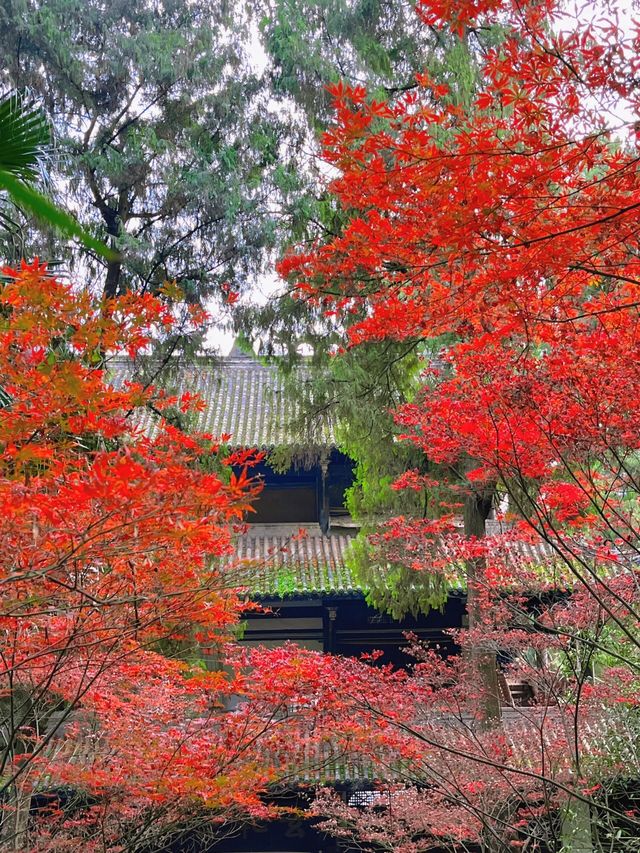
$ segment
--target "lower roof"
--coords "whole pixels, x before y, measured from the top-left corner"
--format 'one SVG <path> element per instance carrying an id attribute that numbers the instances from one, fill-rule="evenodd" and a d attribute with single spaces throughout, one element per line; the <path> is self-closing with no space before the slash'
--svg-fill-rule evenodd
<path id="1" fill-rule="evenodd" d="M 305 529 L 297 525 L 273 524 L 257 524 L 249 527 L 248 531 L 237 539 L 235 557 L 251 598 L 258 600 L 271 600 L 322 597 L 363 597 L 367 591 L 350 566 L 348 551 L 357 530 L 339 529 L 323 534 L 317 525 L 308 525 Z M 514 543 L 505 553 L 506 559 L 513 559 L 515 567 L 523 559 L 540 565 L 552 563 L 555 558 L 552 549 L 544 543 L 537 545 Z M 460 594 L 462 589 L 452 589 L 451 594 Z"/>
<path id="2" fill-rule="evenodd" d="M 236 546 L 236 557 L 247 579 L 246 584 L 252 597 L 258 599 L 278 599 L 302 597 L 335 596 L 362 597 L 365 591 L 348 565 L 347 552 L 353 536 L 345 532 L 324 534 L 315 526 L 302 530 L 297 526 L 275 525 L 256 525 L 251 527 L 248 533 L 238 538 Z"/>

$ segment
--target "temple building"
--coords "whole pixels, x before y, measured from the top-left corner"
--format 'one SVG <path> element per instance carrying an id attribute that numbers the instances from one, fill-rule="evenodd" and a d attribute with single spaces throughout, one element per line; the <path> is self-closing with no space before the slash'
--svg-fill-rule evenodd
<path id="1" fill-rule="evenodd" d="M 198 394 L 205 404 L 192 428 L 219 436 L 230 435 L 233 448 L 257 448 L 265 453 L 264 461 L 251 471 L 263 481 L 263 489 L 247 519 L 247 532 L 237 538 L 236 561 L 246 578 L 250 597 L 265 607 L 265 613 L 253 613 L 246 619 L 242 643 L 273 646 L 289 640 L 309 649 L 354 656 L 381 650 L 381 662 L 401 665 L 410 661 L 403 653 L 408 630 L 420 639 L 446 649 L 452 645 L 446 630 L 463 624 L 465 598 L 462 592 L 452 592 L 443 610 L 397 621 L 367 605 L 366 591 L 350 566 L 348 547 L 359 529 L 346 510 L 344 492 L 352 483 L 352 462 L 337 446 L 330 421 L 300 426 L 296 403 L 287 393 L 276 365 L 263 363 L 235 347 L 229 356 L 217 362 L 203 362 L 178 368 L 173 379 L 177 390 Z"/>
<path id="2" fill-rule="evenodd" d="M 233 567 L 246 581 L 247 596 L 263 609 L 246 613 L 240 643 L 273 647 L 290 641 L 305 648 L 345 656 L 359 656 L 380 651 L 379 663 L 400 666 L 413 662 L 405 652 L 407 632 L 444 654 L 457 653 L 449 632 L 466 624 L 466 592 L 452 589 L 442 609 L 397 620 L 369 605 L 366 589 L 359 580 L 349 558 L 349 546 L 359 529 L 345 507 L 345 491 L 353 481 L 353 462 L 338 448 L 330 420 L 306 424 L 298 403 L 289 395 L 276 365 L 263 362 L 235 347 L 227 358 L 175 364 L 169 372 L 168 386 L 176 393 L 188 391 L 199 396 L 205 405 L 191 419 L 187 428 L 229 438 L 229 445 L 235 449 L 259 448 L 265 457 L 251 472 L 262 480 L 263 488 L 247 520 L 246 530 L 237 537 Z M 203 848 L 194 839 L 176 840 L 175 850 L 192 849 L 236 853 L 342 853 L 341 843 L 316 832 L 307 820 L 296 819 L 246 827 L 233 837 Z M 318 785 L 330 785 L 352 803 L 375 787 L 372 766 L 343 754 L 337 761 L 328 743 L 326 755 L 310 754 L 303 766 L 291 767 L 291 778 L 298 780 L 284 795 L 299 807 Z M 523 701 L 522 685 L 508 684 L 502 676 L 500 686 L 504 705 L 512 706 Z M 150 412 L 148 428 L 153 431 L 153 416 Z"/>

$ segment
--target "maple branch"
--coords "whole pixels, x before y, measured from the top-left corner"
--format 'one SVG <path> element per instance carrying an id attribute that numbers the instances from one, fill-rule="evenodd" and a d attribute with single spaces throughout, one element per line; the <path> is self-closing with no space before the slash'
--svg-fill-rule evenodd
<path id="1" fill-rule="evenodd" d="M 433 739 L 420 730 L 402 722 L 380 710 L 367 704 L 368 709 L 390 726 L 397 729 L 437 750 L 462 758 L 466 761 L 499 770 L 507 776 L 529 778 L 567 794 L 571 799 L 575 799 L 587 805 L 591 805 L 592 801 L 589 797 L 553 778 L 533 771 L 506 764 L 493 757 L 487 758 Z M 620 812 L 603 804 L 597 804 L 604 812 L 614 817 L 619 816 Z M 627 814 L 627 819 L 633 824 L 640 827 L 640 819 Z"/>
<path id="2" fill-rule="evenodd" d="M 618 208 L 615 212 L 579 225 L 572 226 L 568 228 L 559 230 L 551 234 L 543 235 L 512 243 L 506 243 L 501 249 L 506 250 L 517 248 L 527 248 L 532 245 L 591 228 L 613 221 L 640 207 L 640 202 L 636 202 L 621 208 Z"/>

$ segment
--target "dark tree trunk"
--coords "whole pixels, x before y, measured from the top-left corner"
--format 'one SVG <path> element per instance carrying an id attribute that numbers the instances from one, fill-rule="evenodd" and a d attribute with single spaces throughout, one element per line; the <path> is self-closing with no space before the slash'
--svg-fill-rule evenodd
<path id="1" fill-rule="evenodd" d="M 107 299 L 114 298 L 119 295 L 120 289 L 120 281 L 122 269 L 122 261 L 118 259 L 116 260 L 109 261 L 107 268 L 107 273 L 103 293 L 104 298 Z"/>
<path id="2" fill-rule="evenodd" d="M 471 669 L 480 690 L 480 716 L 482 727 L 491 728 L 499 724 L 501 717 L 501 707 L 496 656 L 495 650 L 473 642 L 469 654 Z M 465 499 L 463 512 L 465 537 L 483 538 L 486 534 L 486 521 L 490 514 L 493 502 L 494 488 L 486 485 L 482 490 L 473 490 Z M 485 562 L 483 557 L 466 560 L 467 588 L 467 609 L 470 631 L 480 626 L 482 620 L 481 605 L 476 594 L 476 584 L 484 576 Z M 467 467 L 467 471 L 477 466 L 470 462 Z"/>
<path id="3" fill-rule="evenodd" d="M 129 214 L 131 202 L 126 188 L 120 189 L 117 208 L 112 206 L 102 194 L 96 175 L 95 169 L 88 167 L 86 174 L 94 200 L 94 204 L 99 211 L 105 223 L 107 232 L 113 239 L 112 248 L 116 248 L 117 240 L 122 234 Z M 122 258 L 118 256 L 108 262 L 105 283 L 102 296 L 106 299 L 114 298 L 120 294 L 121 290 L 120 284 L 122 272 Z"/>

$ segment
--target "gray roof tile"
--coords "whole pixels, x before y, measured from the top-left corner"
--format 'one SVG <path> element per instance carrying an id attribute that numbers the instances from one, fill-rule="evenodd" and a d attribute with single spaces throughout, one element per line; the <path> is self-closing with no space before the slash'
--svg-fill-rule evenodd
<path id="1" fill-rule="evenodd" d="M 257 527 L 237 540 L 235 557 L 247 578 L 247 585 L 252 596 L 259 599 L 316 596 L 327 594 L 345 596 L 362 595 L 363 588 L 346 565 L 346 552 L 352 537 L 342 533 L 332 533 L 326 536 L 315 530 L 306 531 L 304 536 L 296 536 L 296 530 L 272 529 L 266 525 L 262 531 Z"/>
<path id="2" fill-rule="evenodd" d="M 235 354 L 222 360 L 200 359 L 197 364 L 177 363 L 172 365 L 163 383 L 171 393 L 189 392 L 200 396 L 204 402 L 203 411 L 194 414 L 192 428 L 197 431 L 208 432 L 218 436 L 230 433 L 232 446 L 268 448 L 282 446 L 329 447 L 335 444 L 332 428 L 327 419 L 319 424 L 310 421 L 294 426 L 296 419 L 300 420 L 300 405 L 286 393 L 283 380 L 276 366 L 263 364 L 246 355 Z M 134 373 L 131 362 L 120 360 L 112 362 L 110 367 L 115 385 L 119 385 Z M 150 434 L 154 432 L 155 416 L 149 412 L 142 416 L 142 423 Z"/>

